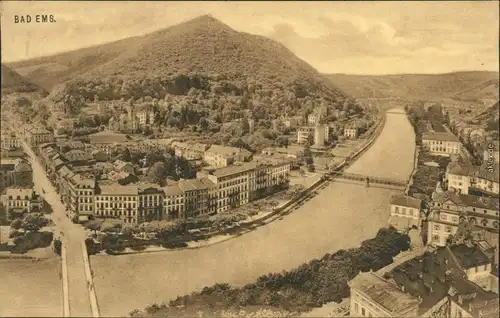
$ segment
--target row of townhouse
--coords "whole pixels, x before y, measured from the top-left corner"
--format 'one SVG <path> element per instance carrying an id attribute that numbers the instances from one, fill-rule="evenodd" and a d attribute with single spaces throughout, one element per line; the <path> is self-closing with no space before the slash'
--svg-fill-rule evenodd
<path id="1" fill-rule="evenodd" d="M 383 276 L 374 272 L 361 272 L 355 278 L 348 282 L 350 289 L 350 317 L 481 317 L 498 317 L 499 308 L 498 295 L 498 278 L 492 274 L 491 258 L 476 245 L 459 244 L 440 248 L 417 259 L 409 260 Z"/>
<path id="2" fill-rule="evenodd" d="M 499 165 L 495 164 L 490 167 L 484 165 L 480 167 L 478 167 L 466 164 L 462 164 L 457 162 L 453 162 L 448 165 L 444 180 L 445 186 L 447 186 L 449 190 L 455 190 L 461 194 L 478 193 L 483 193 L 489 195 L 498 195 L 500 191 L 499 180 Z"/>
<path id="3" fill-rule="evenodd" d="M 498 233 L 499 227 L 499 202 L 497 198 L 482 197 L 472 195 L 460 194 L 450 191 L 437 193 L 433 194 L 433 205 L 428 217 L 428 232 L 429 244 L 435 246 L 445 246 L 450 240 L 456 236 L 458 230 L 465 225 L 468 224 L 474 227 Z"/>
<path id="4" fill-rule="evenodd" d="M 91 216 L 121 218 L 124 222 L 135 223 L 164 219 L 170 220 L 187 218 L 223 212 L 242 205 L 267 195 L 287 185 L 290 168 L 290 162 L 267 158 L 254 162 L 250 162 L 218 169 L 202 175 L 199 179 L 170 182 L 164 187 L 148 184 L 137 184 L 121 185 L 114 182 L 100 181 L 93 177 L 86 177 L 71 170 L 69 166 L 63 165 L 56 167 L 56 177 L 55 184 L 72 217 L 78 215 L 81 221 Z"/>

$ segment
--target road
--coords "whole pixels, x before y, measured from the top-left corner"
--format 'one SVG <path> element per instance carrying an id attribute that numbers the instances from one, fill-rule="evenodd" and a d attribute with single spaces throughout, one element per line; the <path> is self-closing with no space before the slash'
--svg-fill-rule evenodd
<path id="1" fill-rule="evenodd" d="M 85 230 L 79 225 L 72 223 L 66 215 L 66 209 L 60 197 L 48 178 L 38 158 L 31 148 L 26 142 L 22 141 L 21 144 L 25 152 L 30 158 L 31 164 L 33 171 L 33 179 L 35 191 L 40 194 L 53 209 L 52 218 L 56 228 L 55 235 L 60 237 L 66 249 L 66 254 L 68 274 L 70 316 L 85 317 L 92 317 L 89 294 L 87 286 L 87 281 L 84 264 L 82 243 L 86 237 Z M 20 135 L 19 131 L 12 127 L 14 131 L 18 134 L 19 139 L 23 140 Z"/>

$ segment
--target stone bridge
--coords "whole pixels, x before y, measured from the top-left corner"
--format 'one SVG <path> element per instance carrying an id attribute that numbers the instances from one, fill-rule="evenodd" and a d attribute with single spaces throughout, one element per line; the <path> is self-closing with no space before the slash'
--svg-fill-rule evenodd
<path id="1" fill-rule="evenodd" d="M 402 108 L 401 110 L 397 109 L 398 110 L 393 109 L 385 112 L 387 113 L 385 114 L 393 114 L 402 115 L 406 115 L 405 111 Z"/>
<path id="2" fill-rule="evenodd" d="M 368 187 L 371 185 L 375 186 L 379 185 L 383 185 L 393 187 L 400 188 L 403 190 L 406 188 L 408 180 L 403 180 L 387 178 L 380 177 L 368 176 L 357 174 L 342 172 L 339 173 L 334 175 L 334 179 L 339 179 L 350 180 L 354 181 L 363 182 L 366 187 Z"/>

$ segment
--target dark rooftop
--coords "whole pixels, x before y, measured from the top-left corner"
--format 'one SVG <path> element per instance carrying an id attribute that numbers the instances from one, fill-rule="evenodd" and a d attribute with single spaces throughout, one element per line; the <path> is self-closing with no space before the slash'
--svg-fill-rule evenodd
<path id="1" fill-rule="evenodd" d="M 462 244 L 450 246 L 450 249 L 453 253 L 460 264 L 464 269 L 467 269 L 479 266 L 488 264 L 492 261 L 484 254 L 479 247 L 473 246 L 469 246 Z"/>

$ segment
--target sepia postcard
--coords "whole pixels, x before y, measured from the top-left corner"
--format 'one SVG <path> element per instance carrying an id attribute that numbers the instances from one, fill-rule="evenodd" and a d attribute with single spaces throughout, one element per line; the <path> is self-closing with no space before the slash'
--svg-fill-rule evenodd
<path id="1" fill-rule="evenodd" d="M 498 272 L 499 244 L 499 1 L 6 1 L 1 3 L 0 317 L 464 317 L 499 318 Z"/>

